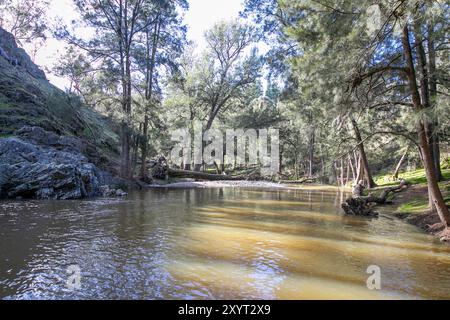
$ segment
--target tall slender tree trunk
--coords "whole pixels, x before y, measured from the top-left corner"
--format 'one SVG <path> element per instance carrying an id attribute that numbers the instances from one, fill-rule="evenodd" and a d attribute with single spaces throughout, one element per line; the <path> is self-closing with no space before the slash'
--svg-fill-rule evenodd
<path id="1" fill-rule="evenodd" d="M 421 152 L 429 190 L 435 207 L 441 221 L 445 227 L 450 227 L 450 212 L 446 205 L 439 187 L 434 167 L 434 163 L 432 158 L 428 139 L 424 122 L 422 118 L 417 125 L 417 128 L 419 140 L 419 147 Z M 415 69 L 410 42 L 408 25 L 405 23 L 402 32 L 402 42 L 407 65 L 406 72 L 413 104 L 417 111 L 421 111 L 424 107 L 421 103 L 421 99 L 417 85 Z"/>
<path id="2" fill-rule="evenodd" d="M 349 161 L 347 161 L 346 172 L 345 185 L 349 183 L 348 182 L 350 177 L 350 165 Z M 343 159 L 342 157 L 342 161 L 344 161 Z"/>
<path id="3" fill-rule="evenodd" d="M 202 154 L 203 156 L 203 151 L 206 145 L 206 142 L 204 141 L 203 140 L 204 133 L 212 128 L 212 125 L 215 119 L 216 115 L 212 110 L 208 118 L 208 120 L 206 126 L 202 132 Z M 199 171 L 200 171 L 203 165 L 203 163 L 201 164 L 195 164 L 194 167 L 194 171 L 198 172 Z M 202 158 L 203 160 L 203 157 Z"/>
<path id="4" fill-rule="evenodd" d="M 356 180 L 356 176 L 355 169 L 353 165 L 353 164 L 350 154 L 348 156 L 348 162 L 350 166 L 352 174 L 352 178 L 354 182 Z"/>
<path id="5" fill-rule="evenodd" d="M 126 49 L 125 54 L 126 74 L 125 76 L 126 80 L 125 84 L 126 88 L 126 104 L 125 117 L 126 119 L 124 123 L 124 136 L 123 157 L 124 164 L 123 173 L 123 177 L 128 179 L 132 177 L 131 166 L 131 156 L 130 152 L 131 136 L 131 130 L 130 126 L 132 121 L 131 118 L 131 67 L 130 54 L 129 49 Z"/>
<path id="6" fill-rule="evenodd" d="M 400 159 L 397 165 L 393 174 L 393 177 L 396 181 L 398 178 L 399 172 L 402 165 L 408 154 L 409 150 L 410 147 L 408 146 Z"/>
<path id="7" fill-rule="evenodd" d="M 121 76 L 122 94 L 122 100 L 121 98 L 122 108 L 121 132 L 120 136 L 121 142 L 121 152 L 120 175 L 123 178 L 127 178 L 126 169 L 126 155 L 127 151 L 126 148 L 127 142 L 126 140 L 127 136 L 126 111 L 126 101 L 127 91 L 125 69 L 124 46 L 123 23 L 123 4 L 120 0 L 119 19 L 119 24 L 120 26 L 118 32 L 119 43 L 120 65 Z"/>
<path id="8" fill-rule="evenodd" d="M 360 131 L 355 119 L 351 118 L 352 125 L 354 130 L 356 141 L 358 145 L 358 148 L 360 156 L 362 167 L 364 171 L 364 178 L 366 181 L 368 187 L 371 188 L 375 187 L 376 185 L 371 174 L 371 173 L 367 157 L 365 150 L 363 141 L 361 136 Z"/>
<path id="9" fill-rule="evenodd" d="M 159 15 L 156 23 L 153 34 L 153 39 L 154 40 L 150 41 L 150 30 L 147 30 L 146 38 L 147 46 L 147 50 L 146 55 L 147 61 L 145 99 L 146 99 L 145 106 L 145 110 L 143 132 L 143 136 L 141 148 L 141 158 L 140 177 L 144 178 L 147 174 L 147 168 L 148 144 L 149 111 L 151 103 L 153 90 L 153 78 L 154 74 L 155 62 L 156 53 L 159 41 L 160 34 L 161 22 L 160 16 Z"/>
<path id="10" fill-rule="evenodd" d="M 428 42 L 427 40 L 428 48 L 428 55 L 429 61 L 428 65 L 429 87 L 429 95 L 431 107 L 435 107 L 437 96 L 437 90 L 436 67 L 436 51 L 434 39 L 434 33 L 433 26 L 428 25 Z M 435 130 L 434 131 L 432 137 L 432 152 L 434 156 L 434 160 L 436 172 L 437 177 L 438 181 L 442 181 L 443 177 L 440 165 L 440 155 L 439 136 L 439 132 L 435 129 L 439 127 L 438 119 L 434 119 L 433 126 Z"/>
<path id="11" fill-rule="evenodd" d="M 309 145 L 309 170 L 308 175 L 310 178 L 313 177 L 313 165 L 314 161 L 315 135 L 315 129 L 313 128 L 311 128 L 310 138 Z"/>
<path id="12" fill-rule="evenodd" d="M 431 95 L 429 78 L 430 80 L 430 71 L 435 72 L 434 68 L 427 64 L 426 53 L 424 47 L 420 19 L 414 23 L 414 31 L 416 44 L 416 48 L 418 56 L 418 63 L 420 79 L 420 93 L 422 106 L 427 109 L 431 107 Z M 442 177 L 440 169 L 440 159 L 439 146 L 437 142 L 437 134 L 435 126 L 435 119 L 431 118 L 432 119 L 424 119 L 425 127 L 430 147 L 431 156 L 434 164 L 435 164 L 435 172 L 437 180 L 440 181 Z M 431 62 L 433 54 L 429 54 Z"/>

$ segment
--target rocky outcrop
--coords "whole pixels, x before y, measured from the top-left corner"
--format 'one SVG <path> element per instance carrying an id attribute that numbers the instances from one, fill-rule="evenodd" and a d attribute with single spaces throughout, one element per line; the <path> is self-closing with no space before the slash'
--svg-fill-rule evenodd
<path id="1" fill-rule="evenodd" d="M 116 190 L 118 186 L 124 186 L 127 182 L 114 177 L 119 157 L 117 127 L 112 120 L 104 117 L 83 103 L 78 97 L 67 94 L 48 82 L 43 71 L 35 65 L 25 51 L 17 46 L 16 42 L 11 34 L 0 28 L 0 198 L 67 199 L 75 199 L 105 195 L 110 196 L 124 196 L 125 192 Z M 109 190 L 106 194 L 102 190 Z"/>
<path id="2" fill-rule="evenodd" d="M 92 164 L 87 162 L 85 157 L 79 154 L 70 153 L 50 148 L 44 148 L 17 138 L 8 138 L 4 139 L 0 139 L 0 171 L 2 172 L 0 176 L 0 198 L 16 198 L 18 197 L 40 199 L 77 199 L 92 196 L 99 195 L 99 174 L 97 168 Z"/>
<path id="3" fill-rule="evenodd" d="M 4 59 L 5 61 L 13 66 L 22 68 L 32 76 L 37 79 L 46 79 L 45 73 L 37 66 L 33 63 L 27 53 L 23 49 L 18 47 L 13 35 L 6 31 L 0 27 L 0 59 Z"/>
<path id="4" fill-rule="evenodd" d="M 75 137 L 68 137 L 60 136 L 37 127 L 25 127 L 17 132 L 18 137 L 0 139 L 0 198 L 64 199 L 77 199 L 104 195 L 104 185 L 119 182 L 105 171 L 100 170 L 81 153 L 82 143 Z"/>

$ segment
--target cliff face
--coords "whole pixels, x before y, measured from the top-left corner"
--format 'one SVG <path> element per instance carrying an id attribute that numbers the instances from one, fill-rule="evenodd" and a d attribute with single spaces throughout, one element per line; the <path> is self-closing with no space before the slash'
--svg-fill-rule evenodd
<path id="1" fill-rule="evenodd" d="M 113 123 L 90 108 L 82 104 L 77 97 L 70 96 L 52 85 L 47 80 L 44 72 L 35 65 L 23 49 L 18 48 L 13 36 L 0 27 L 0 198 L 73 199 L 100 195 L 104 185 L 118 183 L 117 179 L 113 178 L 117 167 L 118 152 L 118 137 Z"/>
<path id="2" fill-rule="evenodd" d="M 14 66 L 20 66 L 22 70 L 24 70 L 29 73 L 32 77 L 45 80 L 46 78 L 45 73 L 34 64 L 28 55 L 23 49 L 18 47 L 15 40 L 13 35 L 4 30 L 5 29 L 0 28 L 0 56 L 9 63 Z"/>

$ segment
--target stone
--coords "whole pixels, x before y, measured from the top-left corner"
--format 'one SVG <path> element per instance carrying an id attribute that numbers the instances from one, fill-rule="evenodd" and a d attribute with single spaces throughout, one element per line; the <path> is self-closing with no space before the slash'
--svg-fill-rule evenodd
<path id="1" fill-rule="evenodd" d="M 122 197 L 126 196 L 129 194 L 120 189 L 117 189 L 115 193 L 117 195 L 115 196 Z"/>
<path id="2" fill-rule="evenodd" d="M 102 195 L 100 188 L 102 177 L 100 170 L 93 164 L 88 162 L 85 156 L 80 153 L 63 151 L 47 146 L 39 146 L 18 138 L 1 138 L 0 143 L 0 198 L 15 198 L 20 197 L 38 199 L 78 199 Z M 28 157 L 22 155 L 33 155 Z"/>

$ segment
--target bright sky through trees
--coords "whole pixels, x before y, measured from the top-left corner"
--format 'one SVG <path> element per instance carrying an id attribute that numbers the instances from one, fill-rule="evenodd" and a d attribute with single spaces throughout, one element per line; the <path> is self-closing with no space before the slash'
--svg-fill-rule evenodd
<path id="1" fill-rule="evenodd" d="M 213 26 L 215 22 L 237 18 L 242 7 L 242 0 L 189 0 L 189 10 L 186 14 L 185 21 L 188 27 L 188 39 L 196 42 L 199 51 L 205 47 L 205 42 L 203 38 L 204 32 Z M 46 69 L 47 75 L 51 82 L 62 89 L 66 86 L 67 81 L 54 75 L 49 72 L 59 55 L 59 51 L 64 50 L 64 43 L 58 41 L 54 39 L 49 39 L 45 47 L 38 51 L 36 58 L 36 63 L 42 66 Z M 48 13 L 51 18 L 61 18 L 64 23 L 69 24 L 72 20 L 77 18 L 77 14 L 74 8 L 71 0 L 51 0 L 51 5 Z"/>

